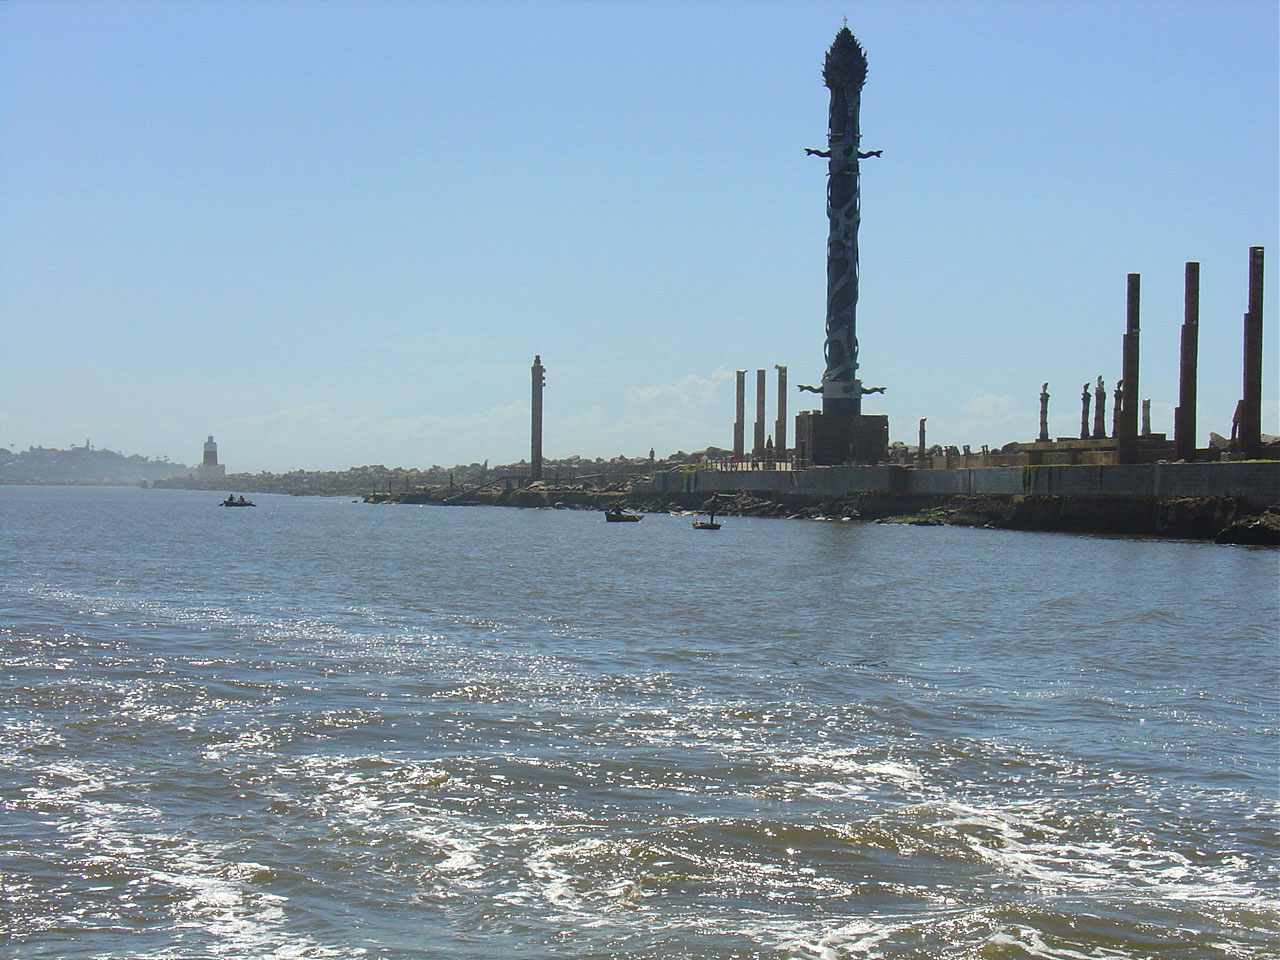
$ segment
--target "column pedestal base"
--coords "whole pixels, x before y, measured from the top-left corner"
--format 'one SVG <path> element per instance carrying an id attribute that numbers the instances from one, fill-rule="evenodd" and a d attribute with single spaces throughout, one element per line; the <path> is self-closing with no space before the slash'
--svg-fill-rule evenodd
<path id="1" fill-rule="evenodd" d="M 812 465 L 867 464 L 882 462 L 887 459 L 888 441 L 888 417 L 884 415 L 851 415 L 805 411 L 796 415 L 796 458 Z"/>

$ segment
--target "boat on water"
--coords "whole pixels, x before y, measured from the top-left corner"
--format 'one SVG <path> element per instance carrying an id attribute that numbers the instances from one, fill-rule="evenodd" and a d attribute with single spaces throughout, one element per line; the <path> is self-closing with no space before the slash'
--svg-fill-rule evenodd
<path id="1" fill-rule="evenodd" d="M 715 521 L 716 510 L 715 509 L 715 496 L 703 507 L 708 513 L 708 519 L 704 521 L 696 519 L 692 522 L 693 529 L 704 530 L 720 530 L 721 524 Z"/>
<path id="2" fill-rule="evenodd" d="M 219 503 L 219 506 L 228 507 L 254 507 L 256 504 L 248 500 L 241 494 L 238 498 L 233 495 L 228 495 L 227 499 Z"/>
<path id="3" fill-rule="evenodd" d="M 643 519 L 643 515 L 626 513 L 620 509 L 604 510 L 604 515 L 607 522 L 638 522 Z"/>

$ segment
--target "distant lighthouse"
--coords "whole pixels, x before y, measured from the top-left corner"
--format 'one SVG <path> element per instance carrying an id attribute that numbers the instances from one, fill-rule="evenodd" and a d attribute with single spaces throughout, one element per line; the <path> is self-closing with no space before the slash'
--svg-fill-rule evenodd
<path id="1" fill-rule="evenodd" d="M 212 434 L 209 434 L 203 446 L 203 459 L 198 471 L 201 476 L 225 476 L 225 467 L 218 462 L 217 445 Z"/>

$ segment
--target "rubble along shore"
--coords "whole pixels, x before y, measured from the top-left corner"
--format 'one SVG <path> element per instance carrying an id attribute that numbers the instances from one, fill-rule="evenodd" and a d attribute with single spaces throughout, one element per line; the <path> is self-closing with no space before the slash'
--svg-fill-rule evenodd
<path id="1" fill-rule="evenodd" d="M 1033 531 L 1150 536 L 1253 545 L 1280 546 L 1280 504 L 1261 510 L 1242 497 L 1198 497 L 1176 498 L 1063 495 L 973 496 L 861 492 L 829 497 L 797 494 L 763 496 L 758 493 L 716 494 L 714 504 L 717 515 L 796 519 L 855 520 L 916 525 L 949 525 Z M 626 491 L 535 486 L 526 488 L 463 490 L 442 488 L 366 496 L 365 503 L 480 505 L 591 510 L 621 509 L 653 513 L 706 510 L 711 503 L 707 493 L 630 493 Z"/>

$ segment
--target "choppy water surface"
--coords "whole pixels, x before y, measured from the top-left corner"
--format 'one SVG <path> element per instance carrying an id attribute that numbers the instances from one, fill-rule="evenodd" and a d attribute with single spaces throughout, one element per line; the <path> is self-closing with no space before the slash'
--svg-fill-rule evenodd
<path id="1" fill-rule="evenodd" d="M 638 525 L 605 524 L 598 513 L 368 506 L 344 501 L 259 496 L 256 510 L 217 509 L 217 495 L 176 491 L 0 487 L 0 922 L 15 957 L 1202 958 L 1279 956 L 1277 551 L 1193 543 L 729 518 L 718 534 L 693 532 L 687 518 L 651 516 Z"/>

